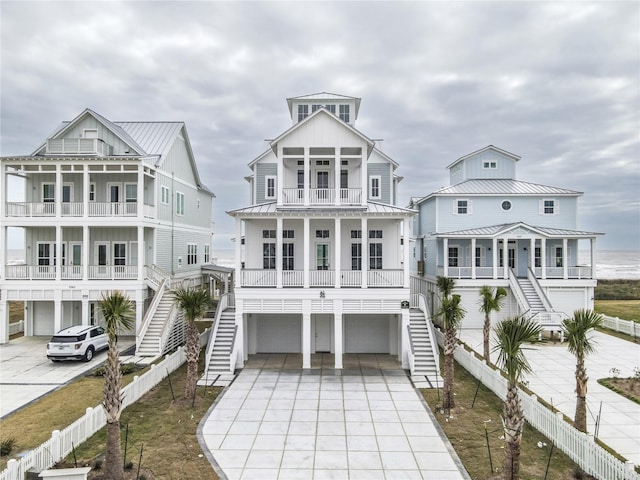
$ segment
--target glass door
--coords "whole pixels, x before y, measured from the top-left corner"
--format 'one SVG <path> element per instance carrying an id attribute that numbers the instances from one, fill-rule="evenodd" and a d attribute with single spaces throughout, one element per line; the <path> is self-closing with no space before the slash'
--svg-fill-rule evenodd
<path id="1" fill-rule="evenodd" d="M 316 270 L 329 270 L 329 244 L 320 243 L 316 245 Z"/>

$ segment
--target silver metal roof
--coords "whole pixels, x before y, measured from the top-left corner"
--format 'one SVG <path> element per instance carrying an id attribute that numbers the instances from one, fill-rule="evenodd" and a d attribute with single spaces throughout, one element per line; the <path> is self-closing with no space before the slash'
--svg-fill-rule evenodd
<path id="1" fill-rule="evenodd" d="M 492 150 L 506 156 L 512 157 L 516 161 L 520 161 L 521 157 L 505 150 L 499 148 L 492 145 L 488 145 L 488 146 L 473 152 L 465 155 L 457 159 L 446 167 L 449 169 L 458 163 L 466 159 L 474 156 L 488 150 Z"/>
<path id="2" fill-rule="evenodd" d="M 589 238 L 603 234 L 603 233 L 575 230 L 552 228 L 548 227 L 532 226 L 522 222 L 514 223 L 495 225 L 455 231 L 438 233 L 437 236 L 448 237 L 493 237 L 502 235 L 511 232 L 517 233 L 520 230 L 526 231 L 527 230 L 549 237 L 585 237 Z"/>
<path id="3" fill-rule="evenodd" d="M 339 206 L 305 207 L 278 207 L 275 202 L 254 205 L 226 212 L 230 215 L 235 216 L 259 216 L 263 215 L 267 216 L 282 213 L 297 215 L 308 213 L 318 215 L 331 215 L 352 213 L 360 215 L 415 215 L 417 211 L 399 207 L 371 202 L 367 203 L 366 207 L 350 206 L 343 207 Z"/>
<path id="4" fill-rule="evenodd" d="M 582 195 L 582 192 L 556 187 L 526 182 L 510 179 L 472 179 L 451 186 L 445 187 L 435 191 L 426 198 L 436 195 L 566 195 L 573 196 Z"/>
<path id="5" fill-rule="evenodd" d="M 184 125 L 184 122 L 112 122 L 123 131 L 142 147 L 144 151 L 150 154 L 164 154 L 170 147 L 175 137 Z"/>

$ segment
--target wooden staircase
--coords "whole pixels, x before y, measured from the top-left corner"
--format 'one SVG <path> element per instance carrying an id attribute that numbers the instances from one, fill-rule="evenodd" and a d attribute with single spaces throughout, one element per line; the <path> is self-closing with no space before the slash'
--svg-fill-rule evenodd
<path id="1" fill-rule="evenodd" d="M 221 314 L 217 328 L 215 331 L 215 338 L 208 340 L 214 343 L 209 357 L 207 360 L 207 368 L 203 376 L 212 379 L 219 375 L 227 374 L 233 374 L 235 370 L 235 365 L 230 364 L 231 351 L 235 337 L 236 328 L 235 321 L 235 308 L 227 308 Z"/>
<path id="2" fill-rule="evenodd" d="M 169 290 L 164 290 L 163 295 L 159 303 L 155 313 L 141 341 L 136 354 L 143 357 L 157 357 L 161 355 L 163 346 L 160 345 L 161 338 L 163 330 L 171 312 L 175 299 L 173 292 Z"/>
<path id="3" fill-rule="evenodd" d="M 532 283 L 529 279 L 525 278 L 518 278 L 517 280 L 528 303 L 531 315 L 541 312 L 546 312 L 547 310 L 544 305 L 543 301 L 541 300 L 534 287 Z"/>
<path id="4" fill-rule="evenodd" d="M 425 314 L 419 309 L 413 307 L 410 311 L 410 321 L 409 330 L 414 353 L 414 370 L 410 375 L 424 375 L 435 385 L 436 375 L 439 376 L 438 367 L 435 356 L 436 352 L 433 351 L 429 328 L 427 326 L 427 320 Z"/>

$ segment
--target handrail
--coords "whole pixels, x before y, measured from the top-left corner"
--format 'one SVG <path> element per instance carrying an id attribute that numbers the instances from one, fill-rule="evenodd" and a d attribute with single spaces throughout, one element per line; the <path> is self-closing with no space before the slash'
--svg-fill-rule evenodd
<path id="1" fill-rule="evenodd" d="M 532 267 L 528 267 L 528 273 L 527 271 L 529 281 L 531 282 L 534 288 L 540 299 L 541 299 L 546 311 L 550 312 L 554 310 L 550 301 L 539 283 L 537 278 L 531 268 Z"/>
<path id="2" fill-rule="evenodd" d="M 162 331 L 158 339 L 159 344 L 158 347 L 158 352 L 161 356 L 165 345 L 173 327 L 178 316 L 178 310 L 175 301 L 172 305 L 167 319 L 164 323 Z"/>
<path id="3" fill-rule="evenodd" d="M 218 302 L 212 326 L 211 325 L 210 333 L 207 346 L 205 358 L 205 371 L 208 371 L 212 353 L 215 342 L 222 313 L 229 305 L 229 299 L 231 298 L 231 294 L 225 292 L 220 298 Z"/>
<path id="4" fill-rule="evenodd" d="M 154 317 L 158 306 L 164 294 L 166 283 L 165 279 L 162 279 L 151 303 L 144 316 L 143 320 L 142 325 L 139 332 L 136 336 L 136 351 L 140 348 L 140 344 L 141 344 L 148 329 L 150 324 Z"/>
<path id="5" fill-rule="evenodd" d="M 164 280 L 166 285 L 170 285 L 171 280 L 171 276 L 155 264 L 153 264 L 147 267 L 149 280 L 153 282 L 158 285 Z"/>
<path id="6" fill-rule="evenodd" d="M 415 352 L 411 335 L 410 325 L 407 325 L 407 329 L 408 341 L 410 347 L 410 351 L 408 355 L 410 372 L 413 374 L 414 371 L 415 373 Z"/>
<path id="7" fill-rule="evenodd" d="M 439 362 L 440 358 L 439 353 L 439 347 L 435 335 L 433 324 L 426 300 L 426 296 L 423 294 L 419 294 L 419 301 L 420 309 L 424 311 L 426 322 L 427 328 L 429 332 L 429 337 L 434 357 L 437 372 L 440 371 L 440 367 Z"/>
<path id="8" fill-rule="evenodd" d="M 523 311 L 531 310 L 531 306 L 530 306 L 522 289 L 512 268 L 510 268 L 508 278 L 509 276 L 509 284 L 511 289 L 514 294 L 519 305 Z"/>
<path id="9" fill-rule="evenodd" d="M 236 365 L 235 358 L 235 344 L 238 327 L 237 325 L 234 325 L 233 333 L 232 337 L 230 350 L 229 357 L 229 363 L 230 373 L 233 373 L 235 370 L 235 363 Z"/>

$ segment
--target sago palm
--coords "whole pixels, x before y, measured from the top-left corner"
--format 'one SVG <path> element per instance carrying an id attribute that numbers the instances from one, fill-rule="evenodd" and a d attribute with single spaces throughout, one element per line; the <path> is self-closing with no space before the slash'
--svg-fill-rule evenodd
<path id="1" fill-rule="evenodd" d="M 121 375 L 119 357 L 117 346 L 117 334 L 120 329 L 131 329 L 135 321 L 135 303 L 127 296 L 121 292 L 115 291 L 110 294 L 103 294 L 99 304 L 105 323 L 109 346 L 104 377 L 103 404 L 107 419 L 107 428 L 105 463 L 105 478 L 120 480 L 124 479 L 124 474 L 120 442 L 120 418 L 122 402 L 121 387 Z"/>
<path id="2" fill-rule="evenodd" d="M 576 403 L 574 423 L 575 428 L 583 432 L 587 433 L 587 417 L 586 406 L 587 384 L 588 380 L 585 363 L 586 356 L 594 352 L 594 344 L 589 334 L 593 330 L 602 324 L 602 315 L 596 313 L 591 310 L 579 309 L 574 312 L 573 317 L 564 320 L 562 326 L 567 343 L 568 351 L 576 357 L 576 369 L 575 373 L 576 385 Z"/>
<path id="3" fill-rule="evenodd" d="M 437 315 L 441 319 L 444 332 L 444 373 L 443 378 L 444 382 L 443 391 L 443 408 L 449 409 L 455 406 L 454 395 L 454 354 L 457 343 L 457 332 L 461 322 L 466 312 L 460 305 L 461 301 L 460 295 L 454 294 L 441 299 L 441 305 Z"/>
<path id="4" fill-rule="evenodd" d="M 502 287 L 498 287 L 495 289 L 486 285 L 483 285 L 480 290 L 480 300 L 479 298 L 480 311 L 484 314 L 483 337 L 483 355 L 486 362 L 490 363 L 490 329 L 491 325 L 490 318 L 491 313 L 500 311 L 504 304 L 508 292 Z"/>
<path id="5" fill-rule="evenodd" d="M 178 306 L 183 313 L 183 317 L 187 322 L 187 334 L 184 348 L 187 365 L 187 377 L 185 387 L 185 398 L 190 399 L 195 395 L 196 386 L 198 378 L 198 363 L 200 351 L 199 334 L 196 323 L 196 321 L 202 319 L 212 304 L 212 299 L 206 290 L 202 288 L 189 289 L 181 288 L 174 293 L 176 302 Z"/>
<path id="6" fill-rule="evenodd" d="M 495 328 L 496 344 L 495 350 L 499 352 L 497 364 L 506 374 L 508 382 L 508 389 L 502 416 L 505 440 L 504 457 L 502 471 L 502 480 L 519 480 L 520 451 L 524 424 L 524 416 L 518 394 L 517 385 L 522 375 L 531 371 L 530 365 L 527 361 L 523 351 L 523 343 L 535 341 L 542 329 L 540 325 L 533 321 L 522 317 L 516 317 L 501 321 Z"/>

